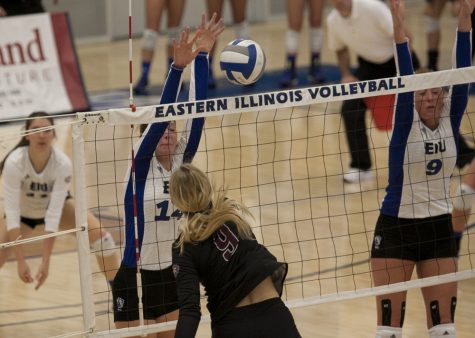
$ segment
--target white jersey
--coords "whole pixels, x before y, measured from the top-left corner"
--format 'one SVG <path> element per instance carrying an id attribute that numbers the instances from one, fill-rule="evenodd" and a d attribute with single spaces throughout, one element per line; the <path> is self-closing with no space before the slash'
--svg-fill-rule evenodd
<path id="1" fill-rule="evenodd" d="M 188 132 L 180 138 L 173 160 L 171 171 L 166 170 L 153 155 L 143 191 L 143 223 L 144 225 L 140 257 L 141 261 L 141 268 L 148 270 L 161 270 L 171 265 L 172 259 L 172 244 L 178 236 L 178 220 L 182 215 L 179 210 L 175 209 L 170 200 L 169 187 L 169 183 L 172 172 L 179 168 L 183 162 L 183 156 L 188 140 Z"/>
<path id="2" fill-rule="evenodd" d="M 390 11 L 386 4 L 379 0 L 353 0 L 351 15 L 348 17 L 344 17 L 334 8 L 327 17 L 328 45 L 330 50 L 337 52 L 347 47 L 351 51 L 355 53 L 367 61 L 378 64 L 382 64 L 393 58 L 394 54 L 393 43 L 393 30 L 392 19 Z"/>
<path id="3" fill-rule="evenodd" d="M 127 183 L 124 199 L 125 217 L 125 233 L 126 243 L 122 262 L 122 266 L 136 267 L 135 221 L 138 229 L 138 245 L 140 252 L 140 265 L 143 270 L 162 270 L 172 265 L 172 244 L 178 236 L 178 220 L 181 216 L 181 212 L 175 209 L 170 200 L 169 187 L 169 180 L 172 172 L 179 168 L 183 162 L 190 162 L 194 156 L 198 148 L 204 122 L 203 118 L 188 119 L 173 156 L 172 167 L 170 171 L 166 170 L 158 161 L 155 155 L 155 151 L 160 139 L 168 126 L 168 123 L 153 123 L 148 126 L 138 143 L 134 146 L 135 160 L 135 183 L 129 169 L 126 179 Z M 190 83 L 190 100 L 197 99 L 205 99 L 207 94 L 208 59 L 206 54 L 199 53 L 192 64 L 192 75 Z M 172 66 L 166 81 L 160 103 L 175 103 L 181 80 L 182 70 Z"/>
<path id="4" fill-rule="evenodd" d="M 436 129 L 432 130 L 423 123 L 414 107 L 414 92 L 398 93 L 394 121 L 394 126 L 389 148 L 389 174 L 385 197 L 381 209 L 381 213 L 390 216 L 410 219 L 431 217 L 451 213 L 450 182 L 456 162 L 460 123 L 468 101 L 468 84 L 462 84 L 451 87 L 443 106 L 439 123 Z M 471 41 L 470 32 L 458 32 L 455 51 L 456 68 L 471 66 Z M 408 43 L 396 44 L 398 70 L 401 75 L 413 74 L 413 70 Z"/>
<path id="5" fill-rule="evenodd" d="M 3 183 L 5 199 L 5 205 L 6 225 L 8 230 L 14 229 L 20 227 L 20 217 L 35 219 L 44 219 L 45 223 L 45 231 L 49 231 L 54 232 L 58 231 L 60 219 L 62 214 L 64 203 L 68 193 L 72 174 L 72 167 L 70 159 L 61 151 L 53 147 L 47 163 L 45 167 L 41 172 L 37 172 L 31 162 L 28 151 L 30 147 L 24 146 L 16 149 L 8 156 L 5 162 L 3 173 Z"/>

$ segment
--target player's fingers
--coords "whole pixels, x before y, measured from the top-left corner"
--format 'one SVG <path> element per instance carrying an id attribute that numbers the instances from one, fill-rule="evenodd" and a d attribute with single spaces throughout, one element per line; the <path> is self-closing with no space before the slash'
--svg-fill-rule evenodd
<path id="1" fill-rule="evenodd" d="M 215 12 L 214 12 L 208 24 L 208 27 L 206 28 L 210 29 L 213 26 L 215 22 L 217 17 L 217 13 Z"/>
<path id="2" fill-rule="evenodd" d="M 43 285 L 44 281 L 44 279 L 39 281 L 38 281 L 35 287 L 35 290 L 37 290 Z"/>
<path id="3" fill-rule="evenodd" d="M 181 43 L 185 42 L 186 30 L 186 29 L 182 31 L 180 35 L 180 39 L 179 43 Z"/>
<path id="4" fill-rule="evenodd" d="M 185 29 L 185 35 L 186 39 L 185 42 L 187 42 L 187 44 L 190 36 L 190 28 L 188 25 Z"/>
<path id="5" fill-rule="evenodd" d="M 210 28 L 211 31 L 213 32 L 218 28 L 219 20 L 217 23 L 213 24 Z"/>
<path id="6" fill-rule="evenodd" d="M 199 53 L 205 51 L 205 48 L 202 46 L 198 46 L 193 52 L 193 59 L 196 58 Z"/>
<path id="7" fill-rule="evenodd" d="M 197 35 L 196 33 L 192 39 L 189 44 L 191 45 L 195 44 L 195 43 L 199 37 L 199 33 L 197 33 Z"/>
<path id="8" fill-rule="evenodd" d="M 20 274 L 19 276 L 21 280 L 25 283 L 27 283 L 27 278 L 24 274 Z"/>
<path id="9" fill-rule="evenodd" d="M 206 26 L 206 15 L 203 11 L 201 18 L 201 25 L 200 27 L 204 29 Z"/>
<path id="10" fill-rule="evenodd" d="M 30 274 L 29 271 L 25 271 L 22 275 L 21 278 L 23 282 L 28 283 L 32 283 L 33 281 L 33 279 Z"/>
<path id="11" fill-rule="evenodd" d="M 42 273 L 40 274 L 38 274 L 37 279 L 37 283 L 35 287 L 35 290 L 38 290 L 43 284 L 46 278 L 46 276 Z"/>
<path id="12" fill-rule="evenodd" d="M 223 32 L 225 28 L 224 25 L 223 19 L 219 19 L 221 20 L 214 26 L 212 32 L 214 33 L 212 34 L 218 35 Z"/>

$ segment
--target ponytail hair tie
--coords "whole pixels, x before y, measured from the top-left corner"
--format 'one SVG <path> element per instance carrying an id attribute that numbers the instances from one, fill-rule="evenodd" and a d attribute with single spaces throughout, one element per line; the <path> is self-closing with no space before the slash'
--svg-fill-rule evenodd
<path id="1" fill-rule="evenodd" d="M 183 214 L 187 216 L 189 218 L 193 217 L 194 215 L 198 213 L 205 214 L 209 214 L 209 212 L 213 207 L 213 206 L 212 202 L 210 202 L 207 207 L 201 210 L 193 212 L 183 212 Z"/>

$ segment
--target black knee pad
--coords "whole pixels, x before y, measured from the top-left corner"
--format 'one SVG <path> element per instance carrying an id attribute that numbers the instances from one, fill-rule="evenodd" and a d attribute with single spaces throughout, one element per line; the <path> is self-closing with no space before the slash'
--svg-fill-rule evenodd
<path id="1" fill-rule="evenodd" d="M 387 299 L 383 299 L 381 302 L 382 316 L 382 325 L 385 326 L 391 326 L 392 312 L 391 300 Z M 402 327 L 404 322 L 405 314 L 406 303 L 404 300 L 401 304 L 400 317 L 400 327 Z"/>
<path id="2" fill-rule="evenodd" d="M 391 304 L 391 300 L 387 299 L 383 299 L 381 302 L 382 316 L 382 325 L 385 326 L 391 326 L 391 319 L 392 313 Z"/>
<path id="3" fill-rule="evenodd" d="M 432 322 L 433 327 L 434 326 L 439 325 L 441 321 L 440 318 L 439 304 L 437 300 L 435 300 L 430 303 L 430 310 Z"/>
<path id="4" fill-rule="evenodd" d="M 451 302 L 451 320 L 453 324 L 455 316 L 455 311 L 457 303 L 457 297 L 453 296 L 455 297 L 452 297 Z"/>
<path id="5" fill-rule="evenodd" d="M 406 302 L 404 300 L 401 304 L 400 321 L 400 327 L 402 328 L 403 326 L 405 315 Z"/>

